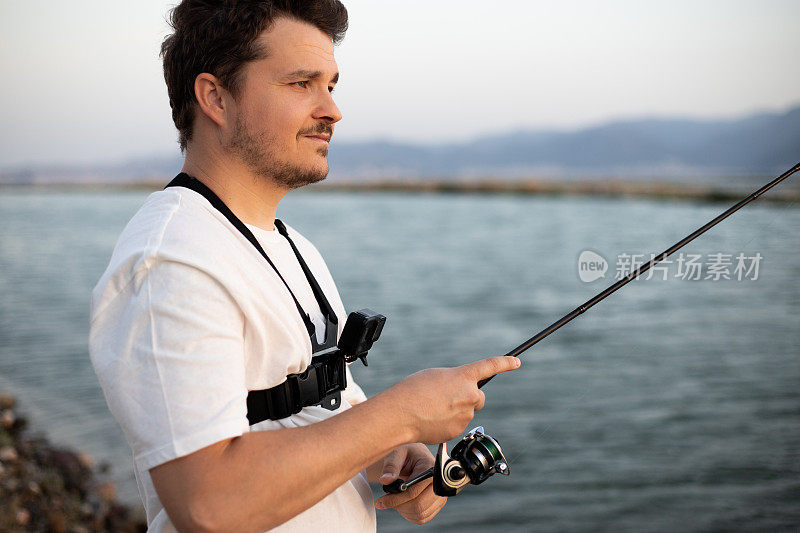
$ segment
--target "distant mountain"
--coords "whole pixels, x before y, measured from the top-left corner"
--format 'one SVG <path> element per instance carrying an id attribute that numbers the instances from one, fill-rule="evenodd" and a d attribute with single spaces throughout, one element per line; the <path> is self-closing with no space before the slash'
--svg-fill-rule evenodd
<path id="1" fill-rule="evenodd" d="M 36 166 L 4 170 L 0 169 L 0 184 L 132 184 L 156 181 L 163 181 L 164 177 L 174 175 L 181 168 L 183 159 L 178 155 L 169 156 L 160 155 L 156 156 L 132 158 L 114 164 L 92 165 L 59 165 Z"/>
<path id="2" fill-rule="evenodd" d="M 800 106 L 784 113 L 763 113 L 732 121 L 702 121 L 653 119 L 613 122 L 572 132 L 542 131 L 520 131 L 477 139 L 469 143 L 434 146 L 415 146 L 381 142 L 337 145 L 330 150 L 329 161 L 336 173 L 347 176 L 480 176 L 495 175 L 507 177 L 539 175 L 572 176 L 620 175 L 625 176 L 674 176 L 707 174 L 728 175 L 774 174 L 796 163 L 800 158 Z"/>
<path id="3" fill-rule="evenodd" d="M 713 121 L 650 119 L 612 122 L 574 131 L 518 131 L 483 137 L 465 143 L 432 145 L 416 145 L 382 141 L 359 143 L 334 141 L 329 154 L 332 180 L 491 178 L 513 179 L 532 176 L 554 178 L 614 176 L 639 179 L 658 178 L 773 175 L 800 161 L 800 106 L 783 113 L 761 113 L 735 120 Z M 94 166 L 35 167 L 0 171 L 0 183 L 131 183 L 160 180 L 172 175 L 180 168 L 181 159 L 176 155 L 132 159 L 113 165 Z"/>

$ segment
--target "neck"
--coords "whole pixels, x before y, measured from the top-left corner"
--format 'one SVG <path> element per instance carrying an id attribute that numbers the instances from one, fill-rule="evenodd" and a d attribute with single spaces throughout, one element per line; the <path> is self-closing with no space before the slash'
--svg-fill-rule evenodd
<path id="1" fill-rule="evenodd" d="M 247 166 L 213 150 L 200 152 L 189 146 L 182 171 L 202 182 L 214 192 L 242 222 L 270 231 L 274 229 L 274 221 L 278 204 L 288 190 L 277 186 L 271 181 L 263 177 L 254 175 Z"/>

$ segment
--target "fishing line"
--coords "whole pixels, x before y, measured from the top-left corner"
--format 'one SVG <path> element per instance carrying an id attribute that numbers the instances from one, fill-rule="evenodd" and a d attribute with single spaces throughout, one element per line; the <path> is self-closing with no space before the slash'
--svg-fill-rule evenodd
<path id="1" fill-rule="evenodd" d="M 779 208 L 780 212 L 773 217 L 767 224 L 760 227 L 759 230 L 762 233 L 767 231 L 774 227 L 779 218 L 788 210 L 797 206 L 799 200 L 794 200 Z M 745 251 L 745 250 L 750 243 L 756 239 L 759 235 L 758 234 L 751 237 L 748 241 L 741 245 L 742 249 L 741 251 Z"/>

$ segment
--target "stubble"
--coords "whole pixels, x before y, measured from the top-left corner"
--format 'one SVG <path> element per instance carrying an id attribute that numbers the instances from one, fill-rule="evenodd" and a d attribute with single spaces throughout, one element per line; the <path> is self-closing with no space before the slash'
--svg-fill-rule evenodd
<path id="1" fill-rule="evenodd" d="M 263 135 L 255 136 L 248 130 L 239 116 L 237 115 L 231 140 L 226 148 L 236 154 L 250 169 L 257 177 L 271 181 L 279 186 L 294 189 L 324 180 L 329 172 L 326 164 L 323 168 L 311 166 L 305 167 L 294 164 L 281 158 L 274 138 L 270 138 Z M 317 148 L 317 152 L 321 157 L 326 157 L 328 152 L 328 146 Z M 330 127 L 324 124 L 311 129 L 313 131 Z M 298 132 L 298 137 L 306 132 Z"/>

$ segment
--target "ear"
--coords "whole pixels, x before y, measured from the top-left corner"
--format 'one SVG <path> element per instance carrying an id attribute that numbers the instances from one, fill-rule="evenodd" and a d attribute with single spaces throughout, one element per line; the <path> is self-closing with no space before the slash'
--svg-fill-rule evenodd
<path id="1" fill-rule="evenodd" d="M 223 86 L 218 78 L 208 73 L 201 73 L 195 78 L 194 89 L 195 95 L 201 112 L 216 124 L 221 127 L 226 127 L 231 110 L 230 106 L 232 102 L 229 94 Z"/>

